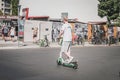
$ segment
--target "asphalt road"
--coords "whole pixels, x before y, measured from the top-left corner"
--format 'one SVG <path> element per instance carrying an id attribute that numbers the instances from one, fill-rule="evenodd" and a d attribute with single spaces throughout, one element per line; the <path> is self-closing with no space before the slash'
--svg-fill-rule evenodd
<path id="1" fill-rule="evenodd" d="M 8 50 L 0 50 L 0 80 L 120 80 L 119 71 L 120 73 L 120 47 L 79 47 L 75 48 L 72 48 L 72 54 L 78 61 L 79 69 L 75 70 L 71 68 L 61 66 L 57 66 L 56 61 L 58 57 L 58 54 L 60 50 L 60 48 L 49 48 L 31 49 L 26 49 Z"/>

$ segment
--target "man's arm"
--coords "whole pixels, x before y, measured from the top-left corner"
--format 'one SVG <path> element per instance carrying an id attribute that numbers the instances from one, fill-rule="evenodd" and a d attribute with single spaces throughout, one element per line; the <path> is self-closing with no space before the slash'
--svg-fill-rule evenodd
<path id="1" fill-rule="evenodd" d="M 61 30 L 59 35 L 58 38 L 60 38 L 64 32 L 65 31 Z"/>

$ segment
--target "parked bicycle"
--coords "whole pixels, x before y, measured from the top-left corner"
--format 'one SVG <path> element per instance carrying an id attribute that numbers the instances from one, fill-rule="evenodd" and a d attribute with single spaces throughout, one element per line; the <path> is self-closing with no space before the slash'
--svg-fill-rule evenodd
<path id="1" fill-rule="evenodd" d="M 44 39 L 39 39 L 37 42 L 37 44 L 41 47 L 49 47 L 50 45 L 50 43 L 47 37 L 47 35 L 44 35 Z"/>
<path id="2" fill-rule="evenodd" d="M 80 35 L 78 35 L 77 42 L 78 46 L 80 44 L 84 46 L 84 37 L 83 37 Z"/>

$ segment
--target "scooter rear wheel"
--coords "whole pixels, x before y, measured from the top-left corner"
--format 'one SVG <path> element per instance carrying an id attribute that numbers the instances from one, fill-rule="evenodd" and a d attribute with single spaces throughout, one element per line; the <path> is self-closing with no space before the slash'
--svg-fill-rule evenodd
<path id="1" fill-rule="evenodd" d="M 78 69 L 78 65 L 77 62 L 72 62 L 72 64 L 74 64 L 73 68 L 76 69 Z"/>

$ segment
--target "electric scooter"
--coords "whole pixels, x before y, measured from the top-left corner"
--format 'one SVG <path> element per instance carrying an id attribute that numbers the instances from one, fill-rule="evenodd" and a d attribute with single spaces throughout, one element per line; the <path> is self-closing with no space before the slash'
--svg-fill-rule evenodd
<path id="1" fill-rule="evenodd" d="M 73 61 L 69 63 L 65 62 L 63 58 L 58 58 L 57 61 L 57 65 L 61 65 L 67 67 L 73 68 L 74 69 L 78 69 L 78 65 L 77 61 Z"/>

